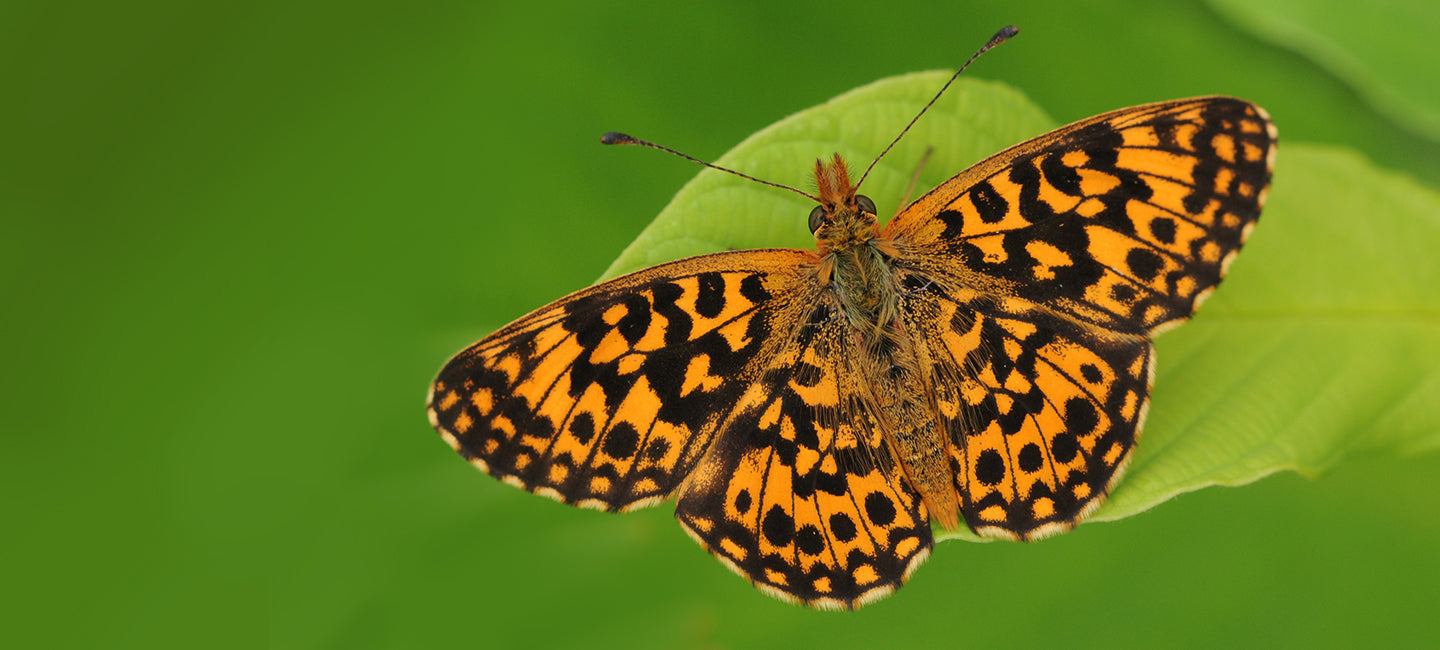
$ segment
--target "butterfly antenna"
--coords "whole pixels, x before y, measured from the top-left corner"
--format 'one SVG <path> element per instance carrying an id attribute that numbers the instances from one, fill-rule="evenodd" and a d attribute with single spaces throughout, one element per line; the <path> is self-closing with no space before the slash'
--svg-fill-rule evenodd
<path id="1" fill-rule="evenodd" d="M 648 147 L 664 151 L 707 167 L 731 174 L 765 185 L 791 191 L 806 197 L 818 203 L 822 202 L 820 198 L 792 187 L 760 179 L 698 159 L 667 147 L 633 137 L 626 134 L 615 132 L 609 132 L 602 136 L 601 143 L 608 145 L 636 145 Z"/>
<path id="2" fill-rule="evenodd" d="M 1006 26 L 998 31 L 955 72 L 940 90 L 920 111 L 888 146 L 872 162 L 855 186 L 858 188 L 878 162 L 882 158 L 903 138 L 908 131 L 929 108 L 939 99 L 958 76 L 973 62 L 984 53 L 1004 42 L 1018 33 L 1018 29 L 1014 26 Z"/>

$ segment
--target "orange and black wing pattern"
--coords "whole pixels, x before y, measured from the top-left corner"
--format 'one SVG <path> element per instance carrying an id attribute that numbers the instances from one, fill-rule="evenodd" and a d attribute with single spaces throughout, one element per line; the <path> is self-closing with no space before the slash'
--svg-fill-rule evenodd
<path id="1" fill-rule="evenodd" d="M 1263 109 L 1231 97 L 1203 97 L 1131 107 L 1081 121 L 1000 152 L 953 178 L 910 205 L 887 226 L 886 234 L 908 245 L 913 260 L 931 273 L 956 277 L 983 291 L 1023 298 L 1105 330 L 1136 335 L 1150 334 L 1185 320 L 1216 285 L 1257 222 L 1269 185 L 1275 153 L 1275 129 Z"/>
<path id="2" fill-rule="evenodd" d="M 998 297 L 936 284 L 908 299 L 912 311 L 927 317 L 907 320 L 937 361 L 937 391 L 950 442 L 949 456 L 964 519 L 971 529 L 984 536 L 1030 540 L 1063 531 L 1098 506 L 1129 458 L 1144 418 L 1154 359 L 1151 341 L 1138 337 L 1109 336 L 1024 299 Z"/>
<path id="3" fill-rule="evenodd" d="M 1075 123 L 997 154 L 945 183 L 904 210 L 886 229 L 902 253 L 895 266 L 924 280 L 906 297 L 906 309 L 927 318 L 912 318 L 917 344 L 931 347 L 943 391 L 941 414 L 949 419 L 954 472 L 967 524 L 982 535 L 1029 539 L 1066 529 L 1100 504 L 1130 457 L 1146 414 L 1154 361 L 1151 336 L 1188 318 L 1219 281 L 1256 223 L 1269 185 L 1275 150 L 1275 129 L 1264 112 L 1249 102 L 1225 97 L 1208 97 L 1132 107 Z"/>
<path id="4" fill-rule="evenodd" d="M 676 515 L 689 533 L 730 567 L 776 598 L 823 608 L 852 608 L 893 592 L 928 555 L 934 541 L 924 504 L 899 471 L 858 394 L 865 377 L 855 370 L 860 352 L 844 319 L 831 305 L 821 303 L 811 313 L 791 344 L 784 347 L 744 395 L 708 455 L 679 493 Z"/>
<path id="5" fill-rule="evenodd" d="M 813 254 L 792 250 L 761 250 L 714 254 L 653 267 L 582 290 L 527 315 L 459 353 L 442 369 L 432 386 L 427 409 L 432 424 L 455 450 L 481 469 L 513 485 L 572 505 L 610 511 L 638 508 L 663 500 L 685 479 L 709 447 L 718 427 L 783 340 L 794 309 L 807 299 L 802 269 L 813 261 Z"/>

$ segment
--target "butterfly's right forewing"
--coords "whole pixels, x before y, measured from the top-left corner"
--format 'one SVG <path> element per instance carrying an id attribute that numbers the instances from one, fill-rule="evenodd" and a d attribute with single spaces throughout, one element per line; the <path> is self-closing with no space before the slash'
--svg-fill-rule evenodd
<path id="1" fill-rule="evenodd" d="M 1276 150 L 1276 130 L 1263 110 L 1249 102 L 1229 97 L 1202 97 L 1126 108 L 1077 122 L 998 153 L 949 180 L 909 206 L 887 226 L 886 233 L 905 242 L 914 255 L 912 260 L 935 274 L 957 276 L 975 288 L 997 295 L 1015 295 L 1106 330 L 1137 335 L 1151 334 L 1183 322 L 1218 283 L 1256 223 L 1269 186 Z"/>

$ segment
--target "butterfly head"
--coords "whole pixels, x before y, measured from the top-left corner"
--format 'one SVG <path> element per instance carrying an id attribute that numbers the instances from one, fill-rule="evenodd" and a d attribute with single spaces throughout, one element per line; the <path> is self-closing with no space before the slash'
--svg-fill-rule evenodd
<path id="1" fill-rule="evenodd" d="M 819 204 L 811 212 L 809 218 L 809 228 L 816 237 L 822 252 L 839 251 L 866 243 L 876 236 L 876 205 L 869 197 L 857 194 L 858 184 L 851 184 L 848 169 L 844 161 L 837 152 L 829 165 L 820 160 L 816 161 L 815 173 Z"/>

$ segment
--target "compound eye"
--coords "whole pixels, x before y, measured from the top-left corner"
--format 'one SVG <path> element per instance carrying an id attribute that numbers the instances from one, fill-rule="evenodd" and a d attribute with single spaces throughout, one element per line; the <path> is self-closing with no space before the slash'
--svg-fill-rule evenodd
<path id="1" fill-rule="evenodd" d="M 875 204 L 869 197 L 862 195 L 855 195 L 855 202 L 861 211 L 872 215 L 877 214 L 877 209 Z"/>
<path id="2" fill-rule="evenodd" d="M 816 233 L 825 220 L 827 212 L 824 206 L 816 205 L 809 215 L 808 222 L 809 228 L 812 234 Z"/>

